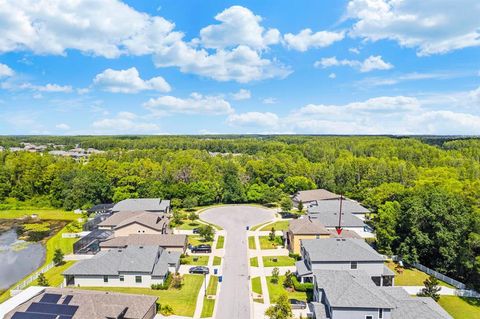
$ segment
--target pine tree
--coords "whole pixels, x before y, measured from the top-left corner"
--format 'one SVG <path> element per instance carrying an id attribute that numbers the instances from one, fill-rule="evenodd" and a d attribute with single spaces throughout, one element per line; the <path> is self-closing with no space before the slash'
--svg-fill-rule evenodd
<path id="1" fill-rule="evenodd" d="M 61 249 L 57 249 L 54 251 L 54 255 L 53 262 L 54 262 L 56 266 L 60 265 L 64 263 L 64 254 L 62 250 Z"/>
<path id="2" fill-rule="evenodd" d="M 268 318 L 273 319 L 288 319 L 292 318 L 292 310 L 288 298 L 286 294 L 281 294 L 275 302 L 275 304 L 271 306 L 266 310 L 265 314 Z"/>
<path id="3" fill-rule="evenodd" d="M 37 281 L 39 286 L 49 286 L 49 282 L 48 281 L 43 273 L 40 273 L 38 276 Z"/>
<path id="4" fill-rule="evenodd" d="M 430 297 L 436 301 L 438 301 L 440 297 L 441 296 L 437 293 L 441 290 L 441 287 L 439 287 L 439 280 L 433 276 L 429 276 L 424 282 L 425 287 L 417 294 L 418 296 L 429 297 Z"/>

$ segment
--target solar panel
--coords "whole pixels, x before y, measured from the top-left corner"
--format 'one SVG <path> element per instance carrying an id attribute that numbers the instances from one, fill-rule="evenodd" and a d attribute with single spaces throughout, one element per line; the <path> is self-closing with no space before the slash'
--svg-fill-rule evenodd
<path id="1" fill-rule="evenodd" d="M 45 293 L 42 297 L 40 301 L 42 303 L 51 303 L 56 304 L 61 297 L 61 295 L 57 294 L 53 294 Z"/>
<path id="2" fill-rule="evenodd" d="M 18 312 L 16 312 L 12 317 L 12 319 L 56 319 L 57 315 L 53 314 L 32 313 Z"/>
<path id="3" fill-rule="evenodd" d="M 38 303 L 34 302 L 28 307 L 27 312 L 36 312 L 44 314 L 49 314 L 64 315 L 73 316 L 78 308 L 78 306 L 73 306 L 60 304 Z"/>
<path id="4" fill-rule="evenodd" d="M 73 297 L 72 295 L 67 295 L 62 303 L 62 304 L 67 305 L 68 305 L 71 300 Z"/>

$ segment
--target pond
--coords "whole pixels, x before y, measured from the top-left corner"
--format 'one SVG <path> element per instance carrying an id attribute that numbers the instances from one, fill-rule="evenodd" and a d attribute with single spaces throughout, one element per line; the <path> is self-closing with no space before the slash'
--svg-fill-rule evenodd
<path id="1" fill-rule="evenodd" d="M 19 240 L 15 230 L 13 229 L 2 233 L 0 233 L 0 290 L 6 289 L 37 269 L 41 266 L 44 261 L 45 255 L 45 247 L 40 243 L 35 243 Z"/>

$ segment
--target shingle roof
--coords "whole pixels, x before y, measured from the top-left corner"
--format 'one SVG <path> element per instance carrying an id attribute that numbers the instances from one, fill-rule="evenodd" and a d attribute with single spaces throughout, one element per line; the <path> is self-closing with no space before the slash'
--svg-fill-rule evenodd
<path id="1" fill-rule="evenodd" d="M 306 264 L 304 259 L 300 260 L 295 263 L 296 271 L 298 275 L 299 276 L 303 276 L 311 274 L 312 272 L 308 267 Z"/>
<path id="2" fill-rule="evenodd" d="M 326 238 L 322 239 L 315 239 L 302 241 L 302 245 L 308 253 L 312 262 L 353 261 L 384 261 L 384 257 L 379 254 L 362 239 L 353 239 Z"/>
<path id="3" fill-rule="evenodd" d="M 317 220 L 312 220 L 308 218 L 301 218 L 299 219 L 294 219 L 290 221 L 288 230 L 294 234 L 311 235 L 328 235 L 331 233 Z"/>
<path id="4" fill-rule="evenodd" d="M 163 213 L 154 213 L 142 211 L 123 211 L 121 212 L 115 213 L 104 221 L 98 224 L 98 226 L 109 227 L 113 227 L 117 229 L 124 227 L 133 223 L 137 223 L 156 230 L 161 231 L 168 225 L 169 221 L 167 214 Z"/>
<path id="5" fill-rule="evenodd" d="M 62 295 L 58 303 L 64 302 L 66 296 L 72 296 L 69 305 L 74 305 L 79 306 L 72 319 L 114 318 L 118 317 L 123 310 L 127 309 L 125 316 L 126 318 L 137 319 L 145 318 L 146 314 L 155 304 L 158 298 L 154 296 L 126 294 L 110 292 L 93 291 L 74 289 L 47 288 L 44 293 L 38 295 L 17 307 L 6 315 L 4 319 L 10 319 L 16 311 L 21 312 L 27 310 L 31 303 L 39 301 L 45 293 Z"/>
<path id="6" fill-rule="evenodd" d="M 293 197 L 294 200 L 299 202 L 300 201 L 304 202 L 304 203 L 313 201 L 318 200 L 326 200 L 338 198 L 341 196 L 324 189 L 314 189 L 316 190 L 311 190 L 301 191 L 297 192 Z"/>
<path id="7" fill-rule="evenodd" d="M 321 223 L 326 227 L 334 227 L 338 226 L 339 220 L 339 212 L 328 212 L 318 213 L 313 210 L 309 209 L 308 212 L 308 217 L 318 220 Z M 350 213 L 342 213 L 341 224 L 342 227 L 364 227 L 365 225 L 363 221 L 359 218 Z"/>
<path id="8" fill-rule="evenodd" d="M 318 287 L 324 290 L 329 303 L 333 307 L 337 307 L 346 308 L 350 307 L 359 308 L 379 308 L 388 309 L 394 307 L 393 303 L 389 301 L 373 282 L 369 276 L 364 271 L 326 270 L 313 270 L 313 274 Z"/>
<path id="9" fill-rule="evenodd" d="M 144 210 L 142 211 L 162 212 L 166 212 L 167 208 L 170 207 L 170 200 L 163 200 L 159 198 L 140 198 L 138 199 L 126 199 L 114 205 L 112 209 L 114 211 L 137 211 Z"/>
<path id="10" fill-rule="evenodd" d="M 187 235 L 165 234 L 132 234 L 128 236 L 123 236 L 113 237 L 107 240 L 100 243 L 100 247 L 105 248 L 124 248 L 130 245 L 139 246 L 150 246 L 171 247 L 185 247 Z"/>
<path id="11" fill-rule="evenodd" d="M 320 213 L 327 212 L 339 212 L 340 208 L 340 201 L 338 198 L 333 200 L 325 200 L 319 201 L 315 204 L 309 208 L 309 212 L 316 212 Z M 370 211 L 359 203 L 353 200 L 348 199 L 344 199 L 342 202 L 342 213 L 369 213 Z"/>

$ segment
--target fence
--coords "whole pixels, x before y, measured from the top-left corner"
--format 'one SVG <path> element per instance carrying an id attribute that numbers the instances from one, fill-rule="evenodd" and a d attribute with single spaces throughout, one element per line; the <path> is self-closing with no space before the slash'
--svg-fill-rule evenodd
<path id="1" fill-rule="evenodd" d="M 480 300 L 480 293 L 477 292 L 473 290 L 458 289 L 455 291 L 455 295 L 462 297 L 477 298 L 479 298 Z"/>
<path id="2" fill-rule="evenodd" d="M 34 273 L 22 282 L 13 288 L 11 289 L 14 290 L 22 290 L 28 286 L 30 284 L 37 279 L 40 273 L 44 273 L 46 272 L 55 266 L 55 264 L 52 260 L 52 262 L 41 268 L 41 269 Z"/>
<path id="3" fill-rule="evenodd" d="M 440 280 L 445 282 L 463 291 L 466 287 L 466 285 L 458 281 L 453 279 L 425 266 L 418 263 L 412 263 L 411 265 L 416 268 L 426 273 L 435 277 Z"/>

